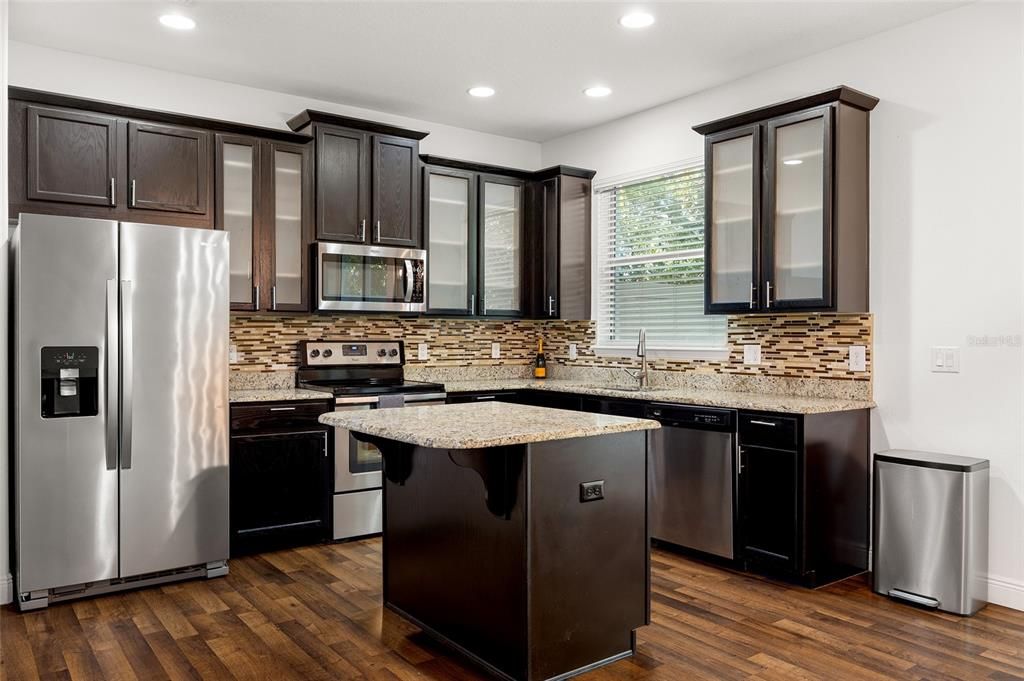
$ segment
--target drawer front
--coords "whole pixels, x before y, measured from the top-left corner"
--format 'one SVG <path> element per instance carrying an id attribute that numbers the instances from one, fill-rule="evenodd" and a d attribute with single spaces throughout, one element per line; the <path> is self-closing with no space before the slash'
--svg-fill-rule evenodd
<path id="1" fill-rule="evenodd" d="M 330 411 L 330 407 L 327 402 L 313 401 L 311 402 L 287 402 L 237 406 L 233 405 L 230 410 L 232 433 L 258 431 L 288 429 L 315 429 L 327 428 L 318 422 L 319 416 Z"/>
<path id="2" fill-rule="evenodd" d="M 798 446 L 798 422 L 797 418 L 741 412 L 739 418 L 739 435 L 740 443 L 744 445 L 758 446 L 786 450 L 796 450 Z"/>
<path id="3" fill-rule="evenodd" d="M 466 403 L 496 401 L 508 402 L 517 400 L 517 393 L 513 391 L 495 391 L 497 392 L 475 393 L 449 393 L 446 400 L 448 404 L 462 404 Z"/>

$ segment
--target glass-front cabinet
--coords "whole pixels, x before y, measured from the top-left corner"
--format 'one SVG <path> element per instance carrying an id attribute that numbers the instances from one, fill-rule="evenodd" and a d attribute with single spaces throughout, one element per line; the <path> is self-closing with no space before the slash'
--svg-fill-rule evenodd
<path id="1" fill-rule="evenodd" d="M 429 265 L 427 273 L 428 312 L 440 314 L 476 314 L 477 296 L 476 256 L 477 228 L 475 177 L 471 172 L 429 166 L 424 173 L 426 204 L 424 210 L 427 248 L 429 255 Z"/>
<path id="2" fill-rule="evenodd" d="M 425 223 L 429 257 L 427 272 L 427 304 L 429 313 L 443 315 L 499 316 L 520 317 L 525 313 L 524 264 L 524 204 L 525 182 L 516 178 L 437 166 L 427 166 L 424 171 Z"/>
<path id="3" fill-rule="evenodd" d="M 308 290 L 309 259 L 307 245 L 311 241 L 312 209 L 311 148 L 307 145 L 228 135 L 217 135 L 217 227 L 231 234 L 229 277 L 231 309 L 238 311 L 305 311 L 309 309 Z"/>
<path id="4" fill-rule="evenodd" d="M 878 99 L 842 86 L 836 89 L 695 126 L 705 137 L 705 313 L 732 314 L 797 311 L 864 312 L 868 311 L 868 116 Z"/>

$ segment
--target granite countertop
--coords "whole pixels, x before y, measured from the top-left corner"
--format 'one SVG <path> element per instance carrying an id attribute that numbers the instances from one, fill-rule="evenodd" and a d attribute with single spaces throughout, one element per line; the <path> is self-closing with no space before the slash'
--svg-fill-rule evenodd
<path id="1" fill-rule="evenodd" d="M 392 409 L 334 412 L 320 415 L 320 423 L 332 426 L 340 426 L 351 431 L 426 447 L 444 449 L 475 449 L 655 429 L 661 427 L 656 421 L 497 402 L 410 407 Z"/>
<path id="2" fill-rule="evenodd" d="M 324 400 L 332 398 L 331 394 L 325 392 L 293 388 L 283 388 L 279 389 L 253 389 L 229 390 L 229 403 L 235 404 L 240 403 L 276 402 L 318 400 Z"/>
<path id="3" fill-rule="evenodd" d="M 809 397 L 764 393 L 725 391 L 688 388 L 650 387 L 641 391 L 622 390 L 611 384 L 588 383 L 562 379 L 499 379 L 486 380 L 445 381 L 445 390 L 450 393 L 529 389 L 627 399 L 784 413 L 803 414 L 812 414 L 874 408 L 876 404 L 872 401 L 823 397 Z"/>

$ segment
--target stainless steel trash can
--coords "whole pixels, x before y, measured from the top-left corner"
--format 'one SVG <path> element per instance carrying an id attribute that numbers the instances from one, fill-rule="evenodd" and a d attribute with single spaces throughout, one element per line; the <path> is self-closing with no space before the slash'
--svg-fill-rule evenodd
<path id="1" fill-rule="evenodd" d="M 876 592 L 917 604 L 963 615 L 972 615 L 987 603 L 989 484 L 989 461 L 984 459 L 906 450 L 890 450 L 875 455 L 874 466 L 874 528 L 873 579 Z"/>

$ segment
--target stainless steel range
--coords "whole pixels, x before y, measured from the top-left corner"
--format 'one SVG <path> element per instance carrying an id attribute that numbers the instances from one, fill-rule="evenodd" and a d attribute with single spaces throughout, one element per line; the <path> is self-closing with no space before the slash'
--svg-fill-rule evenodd
<path id="1" fill-rule="evenodd" d="M 408 381 L 404 379 L 404 345 L 402 341 L 375 340 L 371 341 L 305 341 L 300 344 L 301 367 L 297 375 L 298 387 L 329 392 L 336 397 L 336 411 L 444 404 L 446 395 L 442 384 Z M 333 539 L 342 539 L 381 532 L 382 494 L 382 455 L 375 446 L 358 441 L 349 431 L 339 428 L 335 430 L 335 462 L 333 508 Z"/>

